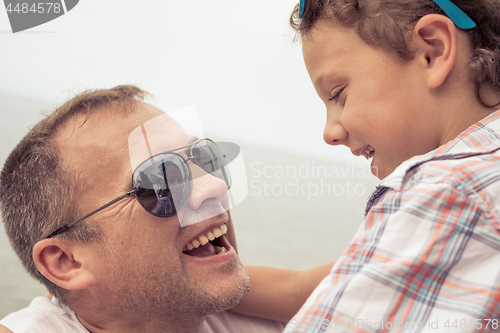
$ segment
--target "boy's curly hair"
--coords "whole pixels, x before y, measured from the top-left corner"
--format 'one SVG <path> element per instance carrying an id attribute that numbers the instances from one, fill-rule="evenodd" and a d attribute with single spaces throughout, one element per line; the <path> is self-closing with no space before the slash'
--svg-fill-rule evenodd
<path id="1" fill-rule="evenodd" d="M 354 29 L 366 43 L 379 47 L 406 60 L 412 59 L 413 55 L 406 43 L 416 22 L 422 17 L 429 14 L 440 14 L 445 15 L 439 7 L 431 0 L 306 0 L 304 14 L 302 19 L 298 18 L 298 5 L 295 6 L 290 18 L 290 23 L 298 35 L 306 35 L 318 20 L 325 18 L 335 18 L 343 25 Z M 490 86 L 496 93 L 500 93 L 500 0 L 452 0 L 455 4 L 475 22 L 477 26 L 469 30 L 464 30 L 470 40 L 472 47 L 472 56 L 469 62 L 470 77 L 476 88 L 476 94 L 481 104 L 490 107 L 494 107 L 500 105 L 487 105 L 482 99 L 480 93 L 482 85 Z"/>

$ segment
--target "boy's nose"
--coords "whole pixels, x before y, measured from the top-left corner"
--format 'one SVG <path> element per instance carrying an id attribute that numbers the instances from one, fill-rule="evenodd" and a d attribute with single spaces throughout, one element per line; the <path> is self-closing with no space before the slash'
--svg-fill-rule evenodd
<path id="1" fill-rule="evenodd" d="M 348 137 L 348 133 L 338 118 L 330 116 L 327 116 L 327 119 L 323 135 L 323 138 L 326 143 L 330 145 L 335 145 L 344 144 L 345 139 Z"/>

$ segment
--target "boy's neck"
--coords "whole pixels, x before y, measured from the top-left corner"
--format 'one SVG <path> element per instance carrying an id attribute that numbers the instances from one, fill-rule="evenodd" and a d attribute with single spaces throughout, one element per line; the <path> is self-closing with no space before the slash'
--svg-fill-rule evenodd
<path id="1" fill-rule="evenodd" d="M 470 89 L 460 89 L 460 95 L 451 97 L 447 100 L 441 100 L 439 108 L 444 112 L 440 112 L 441 118 L 443 122 L 443 133 L 440 146 L 454 139 L 469 127 L 483 119 L 500 108 L 500 105 L 493 107 L 488 107 L 482 104 L 476 96 L 474 88 Z M 497 104 L 500 100 L 500 94 L 495 93 L 488 87 L 481 88 L 481 98 L 484 103 L 491 105 Z"/>

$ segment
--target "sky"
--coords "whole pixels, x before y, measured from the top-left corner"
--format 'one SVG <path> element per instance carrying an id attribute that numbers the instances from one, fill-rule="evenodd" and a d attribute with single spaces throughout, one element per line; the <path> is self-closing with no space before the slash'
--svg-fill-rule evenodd
<path id="1" fill-rule="evenodd" d="M 166 111 L 193 104 L 197 106 L 205 133 L 217 133 L 218 137 L 248 142 L 301 154 L 308 154 L 358 163 L 347 148 L 330 147 L 323 142 L 322 133 L 326 116 L 324 106 L 314 91 L 303 62 L 300 43 L 293 43 L 294 34 L 288 23 L 289 16 L 297 0 L 201 0 L 179 1 L 82 0 L 73 9 L 57 19 L 22 32 L 12 33 L 4 6 L 0 10 L 0 92 L 43 101 L 51 105 L 60 104 L 74 93 L 89 88 L 111 87 L 118 84 L 133 83 L 152 93 L 156 98 L 154 104 Z M 8 112 L 0 104 L 0 112 Z M 0 127 L 10 125 L 3 122 Z"/>

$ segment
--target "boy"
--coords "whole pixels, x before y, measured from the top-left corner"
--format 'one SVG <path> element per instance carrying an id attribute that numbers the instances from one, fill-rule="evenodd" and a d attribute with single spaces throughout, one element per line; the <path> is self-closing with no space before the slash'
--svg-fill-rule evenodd
<path id="1" fill-rule="evenodd" d="M 454 4 L 448 0 L 304 0 L 296 7 L 290 22 L 301 36 L 305 64 L 314 86 L 327 111 L 324 139 L 329 145 L 347 145 L 354 155 L 370 158 L 372 172 L 382 180 L 368 201 L 364 221 L 351 243 L 301 309 L 289 323 L 285 332 L 445 332 L 480 332 L 498 329 L 500 309 L 500 113 L 496 111 L 500 103 L 500 0 L 456 0 Z M 252 286 L 268 279 L 267 289 L 275 289 L 272 278 L 258 270 L 251 272 Z M 273 297 L 276 310 L 289 301 L 286 297 Z M 253 287 L 248 300 L 253 300 Z"/>

